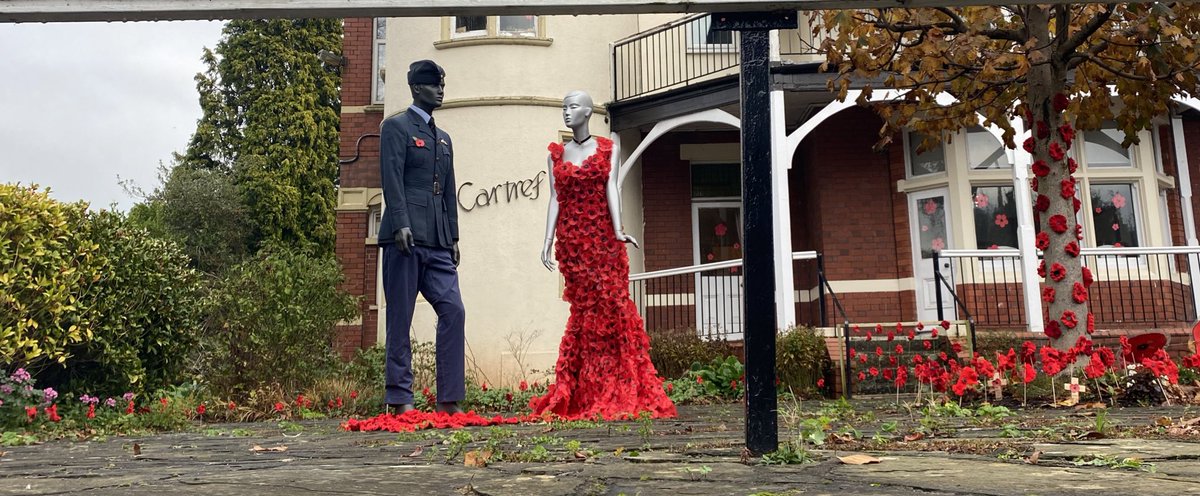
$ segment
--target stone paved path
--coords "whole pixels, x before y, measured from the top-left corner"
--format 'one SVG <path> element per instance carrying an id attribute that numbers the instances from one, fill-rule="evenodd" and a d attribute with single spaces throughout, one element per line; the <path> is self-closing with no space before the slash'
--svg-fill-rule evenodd
<path id="1" fill-rule="evenodd" d="M 1067 411 L 1037 411 L 1017 417 L 982 422 L 977 419 L 942 419 L 930 438 L 903 443 L 901 435 L 933 421 L 908 412 L 856 403 L 854 418 L 838 424 L 858 430 L 857 439 L 838 445 L 836 437 L 814 452 L 821 460 L 801 465 L 742 464 L 740 406 L 685 406 L 677 420 L 551 429 L 544 425 L 468 429 L 472 436 L 439 431 L 409 435 L 340 432 L 335 422 L 269 423 L 207 426 L 196 432 L 78 442 L 59 441 L 33 446 L 0 448 L 0 494 L 231 495 L 319 494 L 406 495 L 747 495 L 759 493 L 809 495 L 1200 495 L 1200 442 L 1195 437 L 1151 439 L 1132 437 L 1085 441 L 1063 440 L 1051 442 L 1013 437 L 1013 421 L 1024 427 L 1055 430 L 1065 440 L 1095 424 L 1094 416 Z M 1200 416 L 1199 412 L 1182 409 L 1127 409 L 1111 411 L 1105 421 L 1125 427 L 1144 427 L 1152 438 L 1155 419 Z M 505 457 L 482 468 L 464 466 L 462 451 L 488 448 L 489 440 Z M 1155 472 L 1099 466 L 1076 466 L 1075 461 L 1099 458 L 1106 460 L 1133 458 L 1154 466 Z M 835 457 L 848 454 L 848 449 L 865 449 L 873 436 L 880 464 L 843 465 Z M 780 440 L 796 438 L 801 432 L 794 424 L 781 426 Z M 284 452 L 252 452 L 253 447 L 288 447 Z M 791 414 L 790 420 L 819 416 L 814 412 Z M 1036 465 L 1020 459 L 1040 450 Z"/>

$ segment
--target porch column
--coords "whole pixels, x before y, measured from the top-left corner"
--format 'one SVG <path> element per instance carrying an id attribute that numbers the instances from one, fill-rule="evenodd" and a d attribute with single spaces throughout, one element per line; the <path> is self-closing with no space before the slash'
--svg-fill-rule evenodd
<path id="1" fill-rule="evenodd" d="M 1029 169 L 1032 163 L 1032 155 L 1019 146 L 1013 152 L 1013 175 L 1015 199 L 1018 206 L 1018 240 L 1020 253 L 1024 307 L 1028 322 L 1028 331 L 1033 332 L 1043 332 L 1044 328 L 1040 295 L 1040 277 L 1037 273 L 1038 260 L 1035 242 L 1036 230 L 1032 213 L 1033 204 L 1029 181 Z M 1014 119 L 1013 125 L 1016 136 L 1020 137 L 1025 132 L 1022 121 Z"/>
<path id="2" fill-rule="evenodd" d="M 1197 238 L 1197 232 L 1192 204 L 1192 193 L 1190 177 L 1190 167 L 1187 155 L 1182 117 L 1178 114 L 1171 116 L 1171 124 L 1176 164 L 1176 169 L 1181 200 L 1181 208 L 1187 246 L 1200 246 L 1200 242 Z M 1189 254 L 1188 259 L 1190 284 L 1197 318 L 1200 320 L 1200 265 L 1197 254 Z"/>
<path id="3" fill-rule="evenodd" d="M 789 184 L 788 179 L 792 154 L 788 150 L 784 100 L 784 91 L 773 85 L 770 97 L 771 113 L 770 127 L 772 154 L 772 187 L 774 194 L 774 249 L 776 264 L 775 278 L 776 284 L 776 327 L 781 330 L 786 329 L 796 324 L 794 276 L 794 262 L 791 258 L 792 251 Z M 779 31 L 770 31 L 771 62 L 780 62 Z"/>

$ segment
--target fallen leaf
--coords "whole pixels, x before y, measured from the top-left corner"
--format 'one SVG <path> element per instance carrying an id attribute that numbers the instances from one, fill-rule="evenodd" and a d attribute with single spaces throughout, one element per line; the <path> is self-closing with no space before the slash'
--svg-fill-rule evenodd
<path id="1" fill-rule="evenodd" d="M 837 457 L 843 464 L 856 465 L 863 465 L 867 464 L 880 463 L 880 459 L 869 455 L 859 454 Z"/>
<path id="2" fill-rule="evenodd" d="M 549 433 L 554 431 L 554 427 L 552 425 L 541 430 L 540 432 L 544 434 Z"/>
<path id="3" fill-rule="evenodd" d="M 132 451 L 134 456 L 140 456 L 141 454 L 141 448 L 140 444 L 136 443 L 134 443 L 132 447 Z"/>
<path id="4" fill-rule="evenodd" d="M 1160 417 L 1155 420 L 1155 425 L 1158 426 L 1165 427 L 1173 425 L 1174 421 L 1169 417 Z"/>
<path id="5" fill-rule="evenodd" d="M 417 457 L 423 454 L 423 446 L 418 446 L 409 454 L 404 456 L 409 457 Z"/>
<path id="6" fill-rule="evenodd" d="M 1034 451 L 1028 458 L 1024 458 L 1023 461 L 1028 464 L 1037 464 L 1039 458 L 1042 453 L 1041 451 Z"/>
<path id="7" fill-rule="evenodd" d="M 575 451 L 574 456 L 578 459 L 586 459 L 589 457 L 587 452 L 585 451 Z"/>
<path id="8" fill-rule="evenodd" d="M 492 450 L 483 450 L 481 451 L 469 451 L 464 456 L 464 465 L 470 467 L 477 467 L 481 468 L 486 467 L 492 455 Z"/>
<path id="9" fill-rule="evenodd" d="M 1102 439 L 1106 437 L 1103 433 L 1095 431 L 1091 431 L 1085 433 L 1078 436 L 1077 439 L 1082 440 L 1089 440 Z"/>
<path id="10" fill-rule="evenodd" d="M 256 453 L 267 452 L 284 452 L 288 450 L 288 447 L 283 445 L 275 446 L 276 447 L 265 448 L 259 445 L 255 445 L 249 450 Z"/>
<path id="11" fill-rule="evenodd" d="M 906 442 L 911 442 L 923 439 L 925 438 L 925 433 L 915 432 L 904 436 L 903 440 Z"/>
<path id="12" fill-rule="evenodd" d="M 5 451 L 0 451 L 0 457 L 2 457 L 6 455 L 8 453 Z"/>

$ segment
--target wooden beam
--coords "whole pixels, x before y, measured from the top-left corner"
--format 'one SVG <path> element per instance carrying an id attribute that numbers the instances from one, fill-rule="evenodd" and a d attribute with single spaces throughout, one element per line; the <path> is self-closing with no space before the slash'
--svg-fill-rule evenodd
<path id="1" fill-rule="evenodd" d="M 0 22 L 43 22 L 197 20 L 247 18 L 383 17 L 430 17 L 456 15 L 559 15 L 775 11 L 898 7 L 1073 3 L 1067 0 L 780 0 L 660 0 L 648 2 L 644 0 L 0 0 Z"/>

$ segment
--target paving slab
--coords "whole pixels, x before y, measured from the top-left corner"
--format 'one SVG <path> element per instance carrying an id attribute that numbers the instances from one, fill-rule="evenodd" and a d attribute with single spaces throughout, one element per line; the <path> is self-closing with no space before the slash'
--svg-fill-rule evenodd
<path id="1" fill-rule="evenodd" d="M 832 442 L 812 451 L 818 461 L 799 465 L 763 465 L 743 452 L 740 405 L 683 406 L 677 419 L 572 428 L 531 425 L 500 428 L 470 428 L 470 442 L 455 444 L 449 431 L 409 434 L 342 432 L 335 421 L 301 422 L 301 428 L 275 423 L 207 425 L 197 431 L 85 441 L 57 441 L 31 446 L 0 448 L 0 495 L 119 494 L 291 495 L 295 494 L 374 495 L 712 495 L 790 494 L 795 495 L 1072 495 L 1079 494 L 1200 495 L 1200 443 L 1195 440 L 1130 438 L 1053 442 L 997 438 L 995 426 L 977 419 L 954 419 L 942 421 L 945 434 L 912 442 L 886 441 L 881 449 L 864 449 L 865 439 L 841 445 Z M 869 420 L 856 420 L 855 427 L 875 435 L 884 423 L 897 422 L 893 436 L 900 436 L 921 422 L 901 408 L 855 404 L 858 412 L 872 412 Z M 1071 411 L 1035 410 L 996 422 L 1087 426 Z M 1111 416 L 1127 426 L 1150 426 L 1160 416 L 1192 415 L 1188 410 L 1124 409 Z M 1096 456 L 1139 459 L 1154 466 L 1155 473 L 1102 466 L 1075 466 L 1074 461 Z M 508 438 L 496 445 L 503 453 L 485 467 L 465 467 L 462 452 L 483 449 L 496 436 Z M 879 457 L 880 464 L 842 465 L 836 457 L 860 451 Z M 794 426 L 781 426 L 780 439 L 796 437 Z M 1027 464 L 1020 458 L 1041 450 L 1037 464 Z M 579 443 L 579 455 L 567 451 L 566 446 Z"/>

